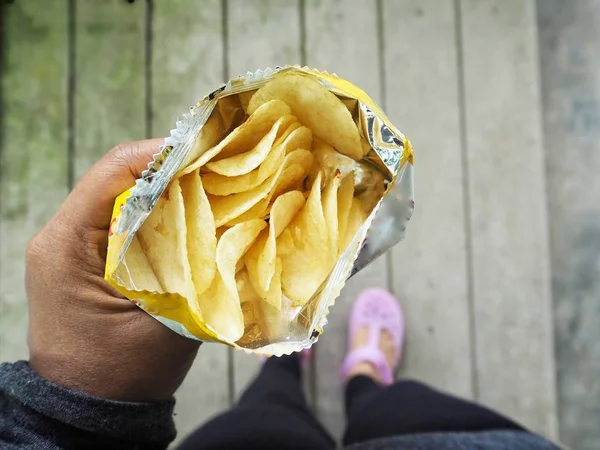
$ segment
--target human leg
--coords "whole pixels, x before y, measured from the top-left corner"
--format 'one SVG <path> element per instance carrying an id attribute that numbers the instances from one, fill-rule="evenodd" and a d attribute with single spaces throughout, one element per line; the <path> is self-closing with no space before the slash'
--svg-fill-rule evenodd
<path id="1" fill-rule="evenodd" d="M 387 387 L 380 384 L 372 378 L 365 376 L 358 376 L 350 379 L 346 387 L 346 404 L 348 419 L 347 429 L 344 438 L 345 445 L 389 436 L 431 432 L 461 432 L 503 429 L 524 430 L 522 426 L 496 412 L 475 403 L 443 393 L 417 381 L 407 380 L 399 381 Z"/>
<path id="2" fill-rule="evenodd" d="M 416 381 L 401 381 L 394 383 L 394 370 L 400 360 L 404 326 L 402 313 L 396 300 L 387 292 L 380 290 L 367 290 L 360 295 L 353 308 L 349 329 L 349 353 L 340 372 L 346 381 L 346 407 L 348 422 L 343 444 L 350 444 L 389 436 L 438 431 L 473 431 L 499 429 L 509 429 L 524 430 L 521 426 L 497 413 L 474 403 L 445 394 Z"/>
<path id="3" fill-rule="evenodd" d="M 242 395 L 239 402 L 230 410 L 218 416 L 199 428 L 184 441 L 179 448 L 183 450 L 243 449 L 252 448 L 277 449 L 288 450 L 309 448 L 314 449 L 331 449 L 335 447 L 335 442 L 311 413 L 302 391 L 301 376 L 301 365 L 299 353 L 279 358 L 273 357 L 268 359 L 257 377 Z"/>

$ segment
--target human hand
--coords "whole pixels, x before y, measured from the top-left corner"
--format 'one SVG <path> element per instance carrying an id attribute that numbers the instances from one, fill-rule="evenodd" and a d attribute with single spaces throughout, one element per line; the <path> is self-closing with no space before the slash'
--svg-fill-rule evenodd
<path id="1" fill-rule="evenodd" d="M 28 244 L 26 266 L 26 286 L 29 303 L 29 332 L 30 366 L 41 376 L 63 386 L 87 392 L 95 396 L 124 401 L 158 401 L 171 397 L 186 375 L 196 355 L 199 343 L 174 333 L 119 294 L 103 280 L 106 259 L 108 232 L 114 201 L 118 195 L 133 185 L 163 141 L 155 139 L 130 143 L 117 146 L 87 172 L 50 221 Z"/>

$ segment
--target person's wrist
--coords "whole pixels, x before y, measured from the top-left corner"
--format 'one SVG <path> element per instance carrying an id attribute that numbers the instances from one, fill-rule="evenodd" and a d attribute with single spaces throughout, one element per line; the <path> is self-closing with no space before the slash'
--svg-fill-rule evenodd
<path id="1" fill-rule="evenodd" d="M 30 345 L 30 366 L 38 375 L 64 387 L 85 392 L 93 396 L 120 401 L 149 402 L 169 399 L 180 385 L 192 364 L 200 344 L 176 334 L 131 303 L 133 309 L 127 313 L 120 313 L 113 316 L 99 327 L 97 323 L 83 330 L 61 330 L 68 338 L 68 344 L 54 340 Z M 164 337 L 156 340 L 156 335 Z M 146 345 L 139 344 L 146 341 Z"/>

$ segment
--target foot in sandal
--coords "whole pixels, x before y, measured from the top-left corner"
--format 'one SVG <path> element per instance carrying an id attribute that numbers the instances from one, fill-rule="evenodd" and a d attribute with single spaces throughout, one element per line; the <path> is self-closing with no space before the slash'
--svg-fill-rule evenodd
<path id="1" fill-rule="evenodd" d="M 339 373 L 345 382 L 357 375 L 367 376 L 385 385 L 393 384 L 395 371 L 400 361 L 404 332 L 404 326 L 403 315 L 398 302 L 390 293 L 382 289 L 372 288 L 362 292 L 354 303 L 350 317 L 349 326 L 349 349 Z"/>

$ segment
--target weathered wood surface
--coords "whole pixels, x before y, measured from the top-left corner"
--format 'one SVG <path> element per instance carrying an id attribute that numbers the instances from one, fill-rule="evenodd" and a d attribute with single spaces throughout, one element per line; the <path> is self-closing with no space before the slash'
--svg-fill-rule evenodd
<path id="1" fill-rule="evenodd" d="M 381 92 L 377 22 L 377 3 L 373 0 L 359 2 L 346 0 L 330 2 L 315 0 L 305 1 L 306 44 L 305 42 L 306 62 L 308 66 L 335 73 L 356 83 L 377 101 L 381 99 Z M 345 414 L 343 408 L 343 389 L 337 373 L 344 357 L 347 344 L 347 323 L 353 300 L 362 289 L 373 286 L 387 287 L 387 261 L 384 256 L 350 280 L 330 311 L 323 335 L 314 349 L 315 401 L 315 411 L 320 419 L 336 438 L 341 437 L 345 424 Z"/>
<path id="2" fill-rule="evenodd" d="M 4 7 L 4 46 L 2 50 L 4 61 L 2 76 L 2 146 L 0 150 L 0 361 L 27 359 L 26 335 L 27 325 L 27 307 L 24 292 L 24 257 L 26 244 L 31 236 L 44 225 L 68 192 L 68 108 L 67 99 L 68 59 L 68 13 L 66 0 L 57 0 L 43 7 L 33 2 L 22 2 Z"/>
<path id="3" fill-rule="evenodd" d="M 146 100 L 145 45 L 146 31 L 145 22 L 146 6 L 144 2 L 129 3 L 119 0 L 107 0 L 100 2 L 79 1 L 75 3 L 74 32 L 76 36 L 74 48 L 73 98 L 74 110 L 72 121 L 74 128 L 73 154 L 74 178 L 76 182 L 89 167 L 115 145 L 125 142 L 144 138 L 146 131 Z"/>
<path id="4" fill-rule="evenodd" d="M 382 104 L 396 125 L 412 139 L 416 150 L 416 209 L 405 241 L 386 257 L 351 280 L 333 309 L 325 333 L 317 345 L 307 381 L 317 414 L 338 437 L 343 429 L 342 393 L 336 373 L 346 347 L 346 320 L 353 299 L 361 288 L 373 285 L 390 286 L 406 311 L 407 337 L 401 375 L 419 378 L 449 392 L 477 399 L 514 417 L 533 429 L 555 437 L 557 426 L 553 334 L 556 327 L 560 434 L 569 446 L 586 450 L 597 447 L 600 358 L 598 284 L 598 169 L 598 24 L 600 11 L 593 0 L 576 2 L 538 1 L 538 17 L 533 0 L 457 0 L 453 2 L 394 0 L 256 0 L 95 2 L 58 0 L 50 3 L 18 0 L 3 8 L 4 34 L 2 85 L 2 146 L 0 150 L 0 361 L 26 358 L 26 304 L 23 286 L 24 252 L 27 240 L 52 214 L 72 184 L 99 157 L 117 142 L 167 134 L 177 119 L 195 101 L 230 77 L 268 66 L 297 62 L 337 73 L 357 83 Z M 176 421 L 182 437 L 202 421 L 228 407 L 259 368 L 256 359 L 216 345 L 205 345 L 178 396 Z M 540 95 L 537 20 L 540 24 L 542 100 Z M 542 147 L 540 101 L 544 104 L 545 143 Z M 548 181 L 544 181 L 544 146 Z"/>
<path id="5" fill-rule="evenodd" d="M 472 292 L 475 378 L 477 399 L 526 424 L 535 431 L 554 437 L 557 430 L 552 316 L 549 280 L 548 228 L 541 127 L 536 18 L 534 0 L 496 0 L 490 1 L 462 0 L 460 9 L 465 112 L 467 184 L 468 191 Z"/>
<path id="6" fill-rule="evenodd" d="M 193 2 L 187 0 L 154 2 L 151 14 L 151 30 L 150 53 L 151 62 L 150 109 L 151 118 L 150 129 L 153 136 L 167 136 L 178 118 L 200 99 L 221 84 L 225 78 L 224 67 L 222 3 L 217 0 Z M 207 419 L 226 409 L 230 403 L 230 374 L 228 362 L 228 348 L 214 344 L 204 344 L 200 349 L 196 360 L 188 376 L 175 396 L 177 400 L 175 417 L 179 440 Z"/>
<path id="7" fill-rule="evenodd" d="M 593 0 L 570 2 L 540 0 L 538 5 L 546 163 L 549 212 L 552 278 L 552 292 L 554 301 L 556 356 L 560 426 L 560 437 L 569 448 L 585 450 L 597 449 L 600 442 L 600 177 L 600 88 L 598 81 L 600 74 L 600 4 Z"/>
<path id="8" fill-rule="evenodd" d="M 460 126 L 461 110 L 457 46 L 455 35 L 458 23 L 451 3 L 432 0 L 418 2 L 389 0 L 384 2 L 383 18 L 386 92 L 386 109 L 392 120 L 411 140 L 415 147 L 415 212 L 408 227 L 406 240 L 392 250 L 392 287 L 404 307 L 407 333 L 401 375 L 426 381 L 441 389 L 461 396 L 472 397 L 471 321 L 468 300 L 468 267 L 465 230 L 465 208 Z"/>

